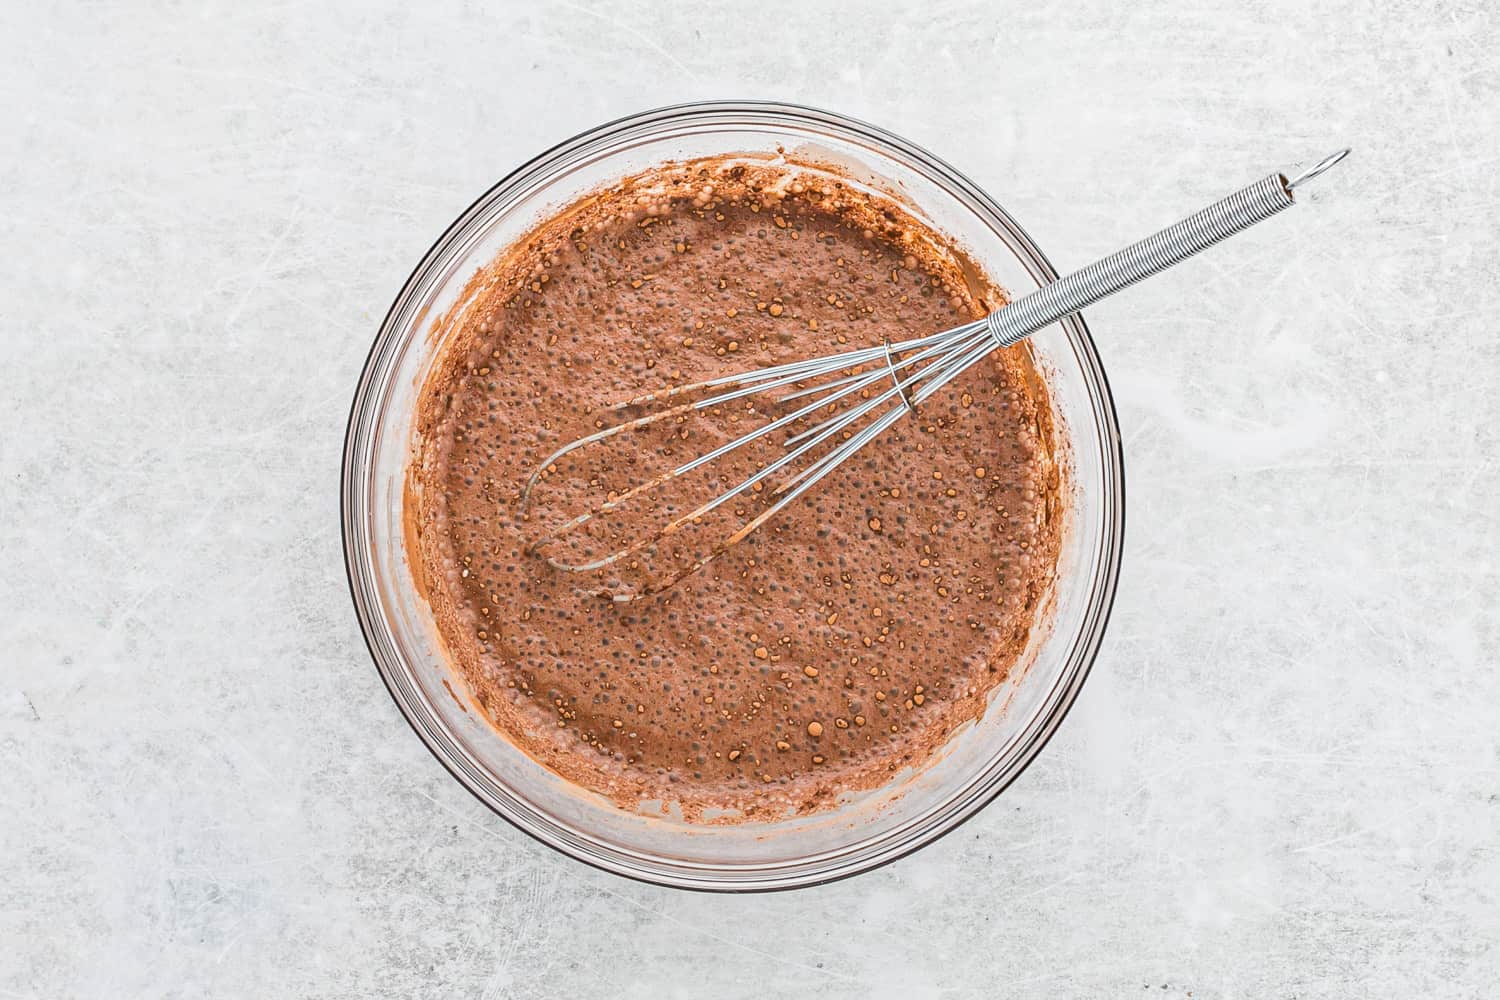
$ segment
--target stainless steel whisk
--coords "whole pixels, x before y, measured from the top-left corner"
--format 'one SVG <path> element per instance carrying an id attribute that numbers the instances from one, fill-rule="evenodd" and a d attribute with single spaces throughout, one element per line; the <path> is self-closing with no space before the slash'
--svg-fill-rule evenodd
<path id="1" fill-rule="evenodd" d="M 715 449 L 604 500 L 531 543 L 530 548 L 561 570 L 581 573 L 602 570 L 662 540 L 809 455 L 826 442 L 869 418 L 869 422 L 785 477 L 769 494 L 775 501 L 686 567 L 664 580 L 629 593 L 609 594 L 615 601 L 634 601 L 661 591 L 699 569 L 774 517 L 872 440 L 992 351 L 1013 345 L 1040 330 L 1294 205 L 1294 189 L 1330 169 L 1351 151 L 1345 147 L 1290 180 L 1277 172 L 1216 202 L 1173 225 L 1008 304 L 983 318 L 939 333 L 731 375 L 645 394 L 615 405 L 613 413 L 715 389 L 722 390 L 706 398 L 679 403 L 652 414 L 611 425 L 560 448 L 535 467 L 522 492 L 519 509 L 526 514 L 536 485 L 559 459 L 578 449 L 659 422 L 759 394 L 792 387 L 777 402 L 809 401 Z M 883 383 L 888 387 L 785 439 L 785 454 L 688 512 L 675 517 L 645 537 L 587 562 L 566 562 L 542 551 L 579 527 L 756 440 Z"/>

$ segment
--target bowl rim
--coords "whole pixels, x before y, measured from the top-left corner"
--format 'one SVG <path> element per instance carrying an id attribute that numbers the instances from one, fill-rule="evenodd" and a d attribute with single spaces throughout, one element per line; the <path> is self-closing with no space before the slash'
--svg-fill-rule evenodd
<path id="1" fill-rule="evenodd" d="M 1059 275 L 1046 256 L 1010 213 L 959 170 L 929 151 L 877 125 L 825 109 L 788 102 L 756 100 L 712 100 L 667 105 L 613 119 L 552 145 L 501 177 L 461 211 L 425 251 L 386 311 L 363 363 L 349 411 L 340 468 L 341 538 L 346 578 L 362 638 L 383 683 L 404 719 L 437 761 L 478 800 L 517 829 L 559 853 L 597 869 L 648 884 L 696 891 L 733 893 L 783 891 L 831 883 L 883 867 L 913 853 L 961 827 L 1015 782 L 1041 753 L 1071 709 L 1098 656 L 1112 613 L 1122 562 L 1126 504 L 1123 451 L 1113 395 L 1092 336 L 1081 312 L 1062 321 L 1097 393 L 1092 394 L 1105 478 L 1113 481 L 1115 502 L 1105 513 L 1100 572 L 1094 582 L 1077 667 L 1059 681 L 1060 692 L 1010 772 L 998 775 L 957 810 L 902 842 L 856 858 L 829 871 L 792 872 L 773 881 L 726 880 L 702 876 L 711 866 L 681 864 L 673 871 L 628 864 L 637 853 L 612 845 L 608 854 L 589 854 L 479 789 L 426 726 L 426 714 L 403 693 L 372 635 L 371 609 L 364 598 L 356 566 L 368 547 L 356 545 L 354 511 L 367 478 L 358 461 L 360 419 L 369 406 L 385 349 L 399 332 L 392 324 L 456 240 L 490 204 L 589 147 L 640 128 L 675 121 L 739 114 L 826 128 L 894 149 L 940 180 L 943 186 L 999 222 L 1019 249 L 1018 259 L 1040 282 L 1055 281 Z M 726 866 L 718 871 L 754 875 L 755 869 Z"/>

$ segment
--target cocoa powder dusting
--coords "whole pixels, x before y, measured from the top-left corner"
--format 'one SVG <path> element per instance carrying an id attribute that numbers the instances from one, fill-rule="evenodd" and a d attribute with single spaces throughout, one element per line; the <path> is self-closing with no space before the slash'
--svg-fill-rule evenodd
<path id="1" fill-rule="evenodd" d="M 540 528 L 517 509 L 521 488 L 534 466 L 562 445 L 598 429 L 605 406 L 660 387 L 934 332 L 982 315 L 999 304 L 995 290 L 970 288 L 960 252 L 892 200 L 849 184 L 822 166 L 739 157 L 669 164 L 597 192 L 548 219 L 472 279 L 458 309 L 439 324 L 444 346 L 419 400 L 407 508 L 411 559 L 453 663 L 489 719 L 511 741 L 564 777 L 629 809 L 651 799 L 675 805 L 691 821 L 765 820 L 827 808 L 842 792 L 875 787 L 930 758 L 957 726 L 983 712 L 987 695 L 1015 667 L 1053 587 L 1062 526 L 1063 448 L 1042 380 L 1025 346 L 999 353 L 966 373 L 778 516 L 704 569 L 636 603 L 615 603 L 590 591 L 602 583 L 560 572 L 526 549 Z M 594 454 L 589 469 L 556 470 L 561 498 L 602 497 L 753 426 L 754 409 L 707 415 Z"/>

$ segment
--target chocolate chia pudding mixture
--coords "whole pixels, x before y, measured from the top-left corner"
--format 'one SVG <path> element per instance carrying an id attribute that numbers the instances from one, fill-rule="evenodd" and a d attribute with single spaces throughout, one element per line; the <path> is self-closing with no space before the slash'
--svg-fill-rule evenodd
<path id="1" fill-rule="evenodd" d="M 696 821 L 766 820 L 832 806 L 843 792 L 875 787 L 930 758 L 959 724 L 978 716 L 1044 619 L 1060 547 L 1064 462 L 1044 384 L 1023 345 L 979 363 L 745 540 L 668 588 L 632 602 L 609 599 L 666 578 L 764 505 L 763 495 L 729 505 L 697 528 L 604 572 L 560 572 L 527 547 L 560 522 L 779 413 L 767 398 L 664 423 L 581 451 L 544 480 L 524 518 L 518 498 L 533 468 L 562 445 L 650 408 L 611 414 L 607 406 L 653 390 L 753 368 L 925 335 L 983 315 L 1003 301 L 954 246 L 889 200 L 847 183 L 825 167 L 743 157 L 672 163 L 597 192 L 545 221 L 473 278 L 459 307 L 439 326 L 449 337 L 419 402 L 408 502 L 410 560 L 456 669 L 484 713 L 512 742 L 567 779 L 633 810 L 648 802 Z M 569 537 L 553 555 L 601 555 L 710 494 L 685 482 Z M 713 468 L 727 486 L 780 452 L 785 434 Z"/>

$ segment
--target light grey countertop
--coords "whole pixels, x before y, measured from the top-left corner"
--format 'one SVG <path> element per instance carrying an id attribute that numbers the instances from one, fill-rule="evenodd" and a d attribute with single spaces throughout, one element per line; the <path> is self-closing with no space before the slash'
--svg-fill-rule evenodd
<path id="1" fill-rule="evenodd" d="M 0 998 L 157 997 L 1288 997 L 1492 995 L 1500 975 L 1500 647 L 1496 613 L 1500 451 L 1500 13 L 1488 2 L 1263 2 L 843 5 L 594 3 L 5 5 L 0 12 L 0 229 L 5 235 L 0 360 Z M 800 100 L 875 121 L 936 151 L 996 195 L 1063 269 L 1078 266 L 1262 175 L 1352 144 L 1356 154 L 1310 190 L 1309 204 L 1088 313 L 1118 400 L 1130 492 L 1125 566 L 1110 632 L 1080 701 L 1044 754 L 996 803 L 959 832 L 891 867 L 830 887 L 744 899 L 685 894 L 602 875 L 538 846 L 482 807 L 435 762 L 393 708 L 362 643 L 343 577 L 336 487 L 350 393 L 382 314 L 421 253 L 468 202 L 523 159 L 593 124 L 654 105 L 724 96 Z"/>

